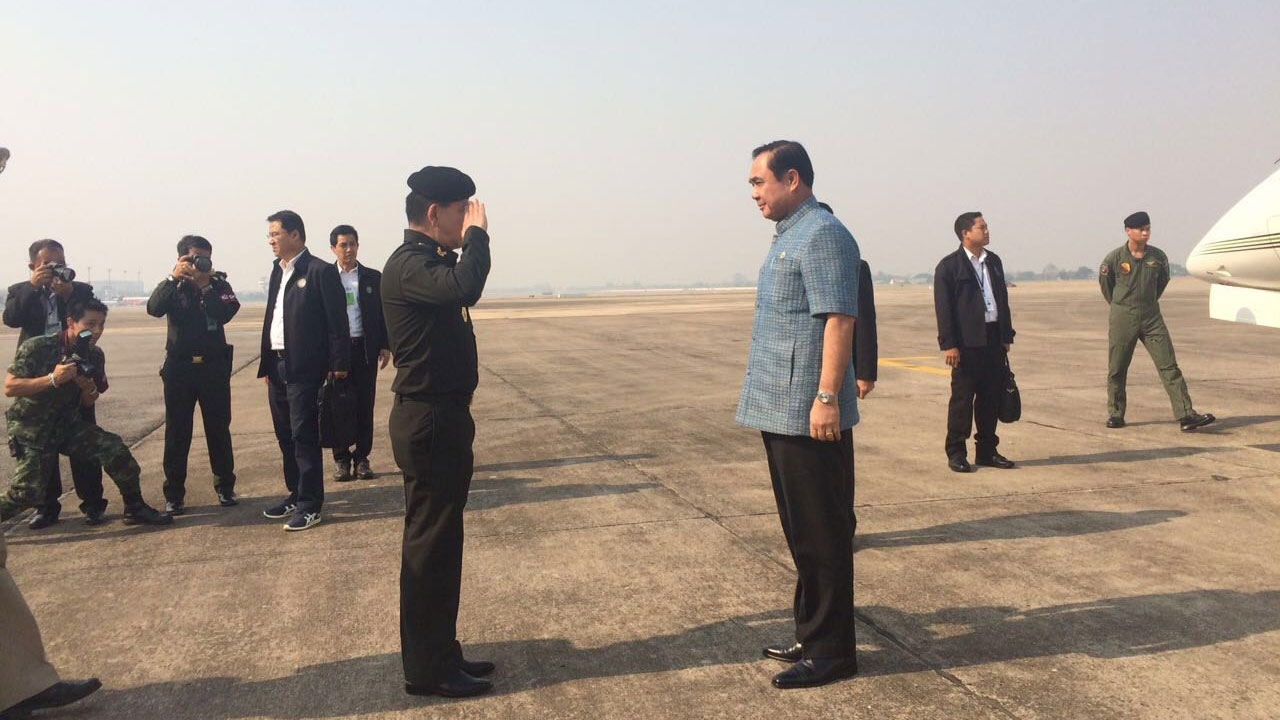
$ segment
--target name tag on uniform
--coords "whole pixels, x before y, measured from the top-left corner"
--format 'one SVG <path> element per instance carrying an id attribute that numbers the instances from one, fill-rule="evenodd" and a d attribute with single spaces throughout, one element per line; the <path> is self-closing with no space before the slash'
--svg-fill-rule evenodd
<path id="1" fill-rule="evenodd" d="M 355 293 L 351 292 L 347 292 L 345 296 L 346 298 L 346 306 L 352 306 L 356 304 L 356 298 Z"/>

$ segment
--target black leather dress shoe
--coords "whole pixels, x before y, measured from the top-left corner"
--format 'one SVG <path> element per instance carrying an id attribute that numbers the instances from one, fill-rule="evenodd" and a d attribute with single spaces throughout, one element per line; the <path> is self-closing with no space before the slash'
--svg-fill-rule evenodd
<path id="1" fill-rule="evenodd" d="M 33 711 L 61 707 L 78 701 L 97 691 L 102 686 L 100 681 L 96 678 L 83 681 L 63 681 L 56 683 L 43 691 L 13 706 L 4 712 L 7 716 L 20 717 Z"/>
<path id="2" fill-rule="evenodd" d="M 768 646 L 763 649 L 763 655 L 768 658 L 790 663 L 794 663 L 800 661 L 803 657 L 802 644 L 798 642 L 789 646 L 780 644 L 772 645 Z"/>
<path id="3" fill-rule="evenodd" d="M 955 472 L 965 473 L 972 472 L 973 468 L 965 457 L 955 457 L 948 460 L 948 467 Z"/>
<path id="4" fill-rule="evenodd" d="M 1112 416 L 1106 422 L 1106 427 L 1114 429 L 1125 427 L 1125 421 L 1122 417 Z"/>
<path id="5" fill-rule="evenodd" d="M 437 682 L 429 685 L 405 684 L 405 693 L 418 696 L 436 695 L 455 698 L 476 696 L 492 690 L 492 684 L 489 680 L 477 679 L 460 669 L 456 669 Z"/>
<path id="6" fill-rule="evenodd" d="M 840 658 L 836 659 L 803 659 L 772 678 L 773 686 L 780 689 L 789 689 L 815 687 L 857 675 L 857 664 L 855 658 Z"/>
<path id="7" fill-rule="evenodd" d="M 1209 424 L 1217 419 L 1211 414 L 1196 414 L 1194 413 L 1185 417 L 1180 420 L 1180 427 L 1182 431 L 1191 431 Z"/>
<path id="8" fill-rule="evenodd" d="M 492 673 L 496 667 L 494 663 L 489 661 L 468 661 L 464 659 L 461 664 L 461 669 L 467 674 L 475 678 L 483 677 Z"/>
<path id="9" fill-rule="evenodd" d="M 976 459 L 976 464 L 982 466 L 993 467 L 1001 469 L 1010 469 L 1015 467 L 1015 462 L 997 453 L 993 453 L 990 457 L 980 457 Z"/>
<path id="10" fill-rule="evenodd" d="M 85 517 L 84 524 L 90 526 L 96 526 L 104 524 L 106 521 L 105 510 L 98 509 L 85 511 Z"/>

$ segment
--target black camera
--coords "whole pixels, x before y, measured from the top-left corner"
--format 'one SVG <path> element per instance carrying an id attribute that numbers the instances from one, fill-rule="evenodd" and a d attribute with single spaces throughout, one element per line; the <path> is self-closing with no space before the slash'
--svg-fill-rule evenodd
<path id="1" fill-rule="evenodd" d="M 193 266 L 196 271 L 203 273 L 209 273 L 213 268 L 212 260 L 208 256 L 191 254 L 183 257 L 182 259 Z"/>
<path id="2" fill-rule="evenodd" d="M 53 262 L 46 265 L 50 270 L 53 276 L 59 278 L 62 282 L 69 283 L 75 279 L 76 275 L 76 271 L 62 263 Z"/>
<path id="3" fill-rule="evenodd" d="M 89 330 L 84 330 L 77 334 L 76 340 L 69 354 L 63 359 L 64 363 L 73 363 L 76 367 L 79 374 L 86 377 L 91 377 L 97 374 L 98 368 L 91 360 L 90 349 L 93 343 L 93 332 Z"/>

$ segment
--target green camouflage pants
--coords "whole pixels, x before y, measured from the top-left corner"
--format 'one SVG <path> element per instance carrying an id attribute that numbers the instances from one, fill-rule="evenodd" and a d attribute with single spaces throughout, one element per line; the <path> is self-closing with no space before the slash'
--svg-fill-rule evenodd
<path id="1" fill-rule="evenodd" d="M 1158 313 L 1143 316 L 1121 311 L 1116 313 L 1114 305 L 1109 324 L 1108 409 L 1110 416 L 1123 418 L 1126 410 L 1126 388 L 1127 374 L 1137 342 L 1141 341 L 1151 357 L 1170 400 L 1175 419 L 1186 417 L 1194 412 L 1185 381 L 1177 364 L 1173 346 L 1165 323 Z"/>
<path id="2" fill-rule="evenodd" d="M 44 503 L 49 480 L 48 472 L 59 453 L 75 459 L 91 459 L 97 461 L 116 484 L 127 509 L 142 502 L 139 466 L 120 437 L 84 420 L 77 416 L 59 439 L 44 447 L 29 446 L 17 439 L 22 433 L 15 434 L 14 424 L 10 423 L 9 432 L 16 454 L 14 472 L 9 490 L 0 499 L 0 520 L 7 519 L 30 507 L 35 507 Z"/>

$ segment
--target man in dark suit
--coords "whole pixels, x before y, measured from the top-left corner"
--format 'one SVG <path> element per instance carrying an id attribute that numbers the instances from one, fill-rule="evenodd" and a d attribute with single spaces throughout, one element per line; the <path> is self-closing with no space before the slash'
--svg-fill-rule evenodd
<path id="1" fill-rule="evenodd" d="M 1005 278 L 1000 258 L 985 249 L 990 241 L 989 227 L 980 212 L 967 212 L 956 218 L 954 230 L 962 246 L 941 260 L 935 269 L 934 294 L 939 344 L 946 364 L 953 369 L 945 446 L 949 468 L 957 473 L 974 470 L 968 461 L 966 443 L 975 423 L 978 430 L 974 436 L 976 464 L 1004 469 L 1014 468 L 1014 462 L 996 452 L 999 441 L 996 428 L 1000 397 L 1007 374 L 1007 355 L 1014 337 Z"/>
<path id="2" fill-rule="evenodd" d="M 284 529 L 299 532 L 320 523 L 324 489 L 319 429 L 319 392 L 327 376 L 346 378 L 350 364 L 350 341 L 342 287 L 336 267 L 311 255 L 306 248 L 305 226 L 299 215 L 286 209 L 268 217 L 268 241 L 277 259 L 271 272 L 261 343 L 261 357 L 258 375 L 267 379 L 269 404 L 275 431 L 282 454 L 284 477 L 289 496 L 263 512 L 270 519 L 289 518 Z"/>
<path id="3" fill-rule="evenodd" d="M 92 285 L 63 278 L 74 277 L 74 271 L 66 267 L 64 248 L 57 240 L 43 239 L 33 243 L 29 248 L 30 280 L 9 286 L 2 319 L 6 326 L 21 329 L 17 346 L 29 339 L 59 332 L 65 327 L 68 305 L 74 301 L 82 303 L 94 299 Z M 80 508 L 87 518 L 86 524 L 97 525 L 104 521 L 104 513 L 107 502 L 103 496 L 102 468 L 95 460 L 79 458 L 70 462 L 75 489 L 81 500 Z M 62 493 L 61 473 L 56 456 L 47 470 L 49 493 L 44 503 L 30 519 L 31 529 L 43 529 L 57 521 L 61 510 L 59 498 Z M 80 408 L 81 417 L 96 425 L 96 413 L 93 405 Z"/>
<path id="4" fill-rule="evenodd" d="M 373 418 L 378 370 L 386 367 L 391 358 L 382 308 L 381 291 L 381 273 L 358 263 L 359 240 L 356 230 L 351 225 L 339 225 L 330 232 L 330 243 L 344 292 L 351 341 L 351 365 L 349 379 L 356 392 L 356 440 L 354 454 L 349 446 L 332 449 L 335 465 L 333 477 L 336 481 L 374 478 L 368 459 L 373 439 Z"/>

